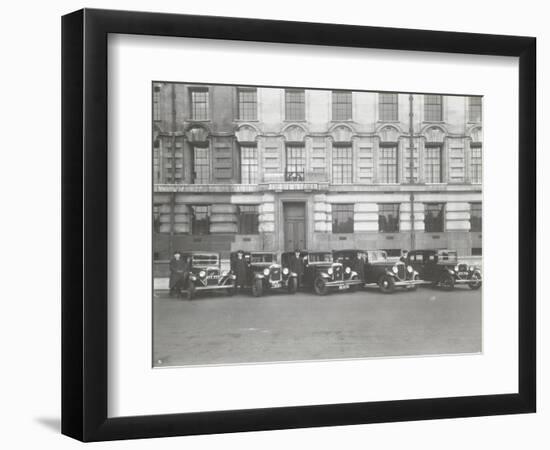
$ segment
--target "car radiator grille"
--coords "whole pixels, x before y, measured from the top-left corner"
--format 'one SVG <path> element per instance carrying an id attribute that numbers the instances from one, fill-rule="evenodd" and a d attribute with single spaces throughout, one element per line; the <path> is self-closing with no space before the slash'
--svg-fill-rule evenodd
<path id="1" fill-rule="evenodd" d="M 406 277 L 406 268 L 404 264 L 400 264 L 396 267 L 398 267 L 398 277 L 401 279 L 405 279 Z"/>
<path id="2" fill-rule="evenodd" d="M 333 279 L 336 281 L 341 281 L 343 278 L 343 269 L 341 266 L 337 266 L 333 268 Z"/>
<path id="3" fill-rule="evenodd" d="M 272 281 L 277 281 L 281 280 L 281 270 L 278 268 L 271 270 L 271 275 L 270 277 Z"/>

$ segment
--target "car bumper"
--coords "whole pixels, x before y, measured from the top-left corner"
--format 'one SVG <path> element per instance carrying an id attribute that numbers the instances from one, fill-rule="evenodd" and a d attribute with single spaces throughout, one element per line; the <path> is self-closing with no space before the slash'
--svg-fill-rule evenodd
<path id="1" fill-rule="evenodd" d="M 454 283 L 457 284 L 466 284 L 475 283 L 475 284 L 483 282 L 481 278 L 471 279 L 457 279 L 456 277 Z"/>
<path id="2" fill-rule="evenodd" d="M 232 284 L 228 284 L 226 285 L 222 285 L 202 286 L 195 286 L 195 291 L 207 291 L 211 290 L 230 289 L 234 287 L 234 285 Z"/>
<path id="3" fill-rule="evenodd" d="M 363 284 L 361 280 L 339 280 L 335 281 L 326 281 L 325 284 L 326 287 L 339 287 L 337 288 L 343 287 L 347 287 L 352 286 L 359 285 Z"/>
<path id="4" fill-rule="evenodd" d="M 416 286 L 429 284 L 431 283 L 423 280 L 398 280 L 394 282 L 394 286 L 397 287 L 408 288 L 412 288 Z M 366 283 L 365 282 L 364 287 L 379 287 L 378 283 Z"/>

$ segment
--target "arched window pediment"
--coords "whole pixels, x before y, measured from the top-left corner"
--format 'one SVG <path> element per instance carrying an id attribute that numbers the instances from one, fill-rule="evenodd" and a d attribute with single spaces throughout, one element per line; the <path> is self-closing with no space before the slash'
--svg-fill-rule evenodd
<path id="1" fill-rule="evenodd" d="M 258 131 L 253 127 L 249 125 L 241 125 L 237 130 L 235 133 L 238 142 L 254 142 L 256 139 L 258 135 Z"/>
<path id="2" fill-rule="evenodd" d="M 197 126 L 193 126 L 187 130 L 185 134 L 188 141 L 192 143 L 204 143 L 208 141 L 209 133 L 207 129 L 203 127 Z"/>
<path id="3" fill-rule="evenodd" d="M 353 130 L 347 126 L 341 125 L 337 125 L 339 126 L 334 127 L 331 132 L 331 136 L 334 142 L 351 142 L 353 135 Z"/>
<path id="4" fill-rule="evenodd" d="M 426 142 L 431 143 L 441 143 L 444 141 L 446 134 L 444 130 L 439 127 L 429 127 L 424 133 L 425 139 L 426 137 Z"/>
<path id="5" fill-rule="evenodd" d="M 295 142 L 300 142 L 304 141 L 306 136 L 306 132 L 302 127 L 295 125 L 291 125 L 284 129 L 283 134 L 286 141 Z"/>
<path id="6" fill-rule="evenodd" d="M 396 127 L 392 126 L 384 126 L 378 131 L 378 135 L 379 137 L 381 142 L 396 142 L 399 140 L 400 132 Z"/>
<path id="7" fill-rule="evenodd" d="M 482 132 L 482 128 L 481 127 L 477 127 L 473 129 L 472 129 L 470 133 L 470 135 L 472 142 L 477 143 L 481 143 L 483 138 Z"/>

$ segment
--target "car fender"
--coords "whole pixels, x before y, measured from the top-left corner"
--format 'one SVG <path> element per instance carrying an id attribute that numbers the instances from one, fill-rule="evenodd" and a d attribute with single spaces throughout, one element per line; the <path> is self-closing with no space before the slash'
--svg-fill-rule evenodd
<path id="1" fill-rule="evenodd" d="M 290 272 L 288 276 L 290 278 L 297 278 L 298 274 L 297 276 L 297 273 L 293 272 Z"/>
<path id="2" fill-rule="evenodd" d="M 386 270 L 385 274 L 392 277 L 393 278 L 397 278 L 397 275 L 391 270 Z"/>
<path id="3" fill-rule="evenodd" d="M 254 275 L 254 279 L 261 279 L 263 280 L 265 276 L 262 274 L 257 273 L 255 274 Z"/>
<path id="4" fill-rule="evenodd" d="M 329 279 L 330 277 L 327 273 L 323 272 L 321 272 L 317 275 L 325 279 Z"/>

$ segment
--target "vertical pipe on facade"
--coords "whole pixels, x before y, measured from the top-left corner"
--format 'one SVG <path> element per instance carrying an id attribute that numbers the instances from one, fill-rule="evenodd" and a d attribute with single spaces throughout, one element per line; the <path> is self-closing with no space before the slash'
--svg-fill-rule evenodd
<path id="1" fill-rule="evenodd" d="M 176 151 L 175 134 L 177 125 L 176 120 L 176 109 L 175 86 L 173 82 L 171 85 L 171 135 L 172 133 L 171 146 L 172 161 L 171 168 L 171 178 L 172 184 L 175 184 L 176 176 Z M 169 241 L 170 253 L 170 257 L 174 251 L 173 237 L 174 239 L 175 217 L 175 192 L 172 192 L 171 199 L 170 226 L 170 237 Z"/>
<path id="2" fill-rule="evenodd" d="M 413 115 L 413 96 L 411 93 L 409 96 L 409 143 L 410 159 L 409 163 L 410 179 L 409 181 L 411 185 L 414 183 L 414 138 Z M 415 247 L 415 226 L 414 203 L 414 192 L 411 188 L 410 197 L 410 250 L 413 250 Z"/>

